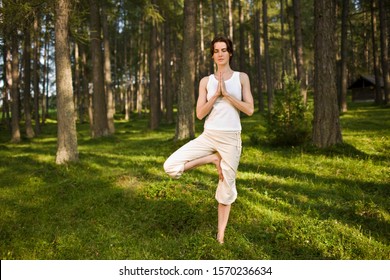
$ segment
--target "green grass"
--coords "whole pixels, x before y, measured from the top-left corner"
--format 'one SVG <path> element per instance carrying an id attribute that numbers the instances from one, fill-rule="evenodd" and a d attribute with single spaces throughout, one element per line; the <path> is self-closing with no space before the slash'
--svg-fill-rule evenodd
<path id="1" fill-rule="evenodd" d="M 187 173 L 179 180 L 170 179 L 163 171 L 162 165 L 167 156 L 183 143 L 173 143 L 174 125 L 162 125 L 158 131 L 148 131 L 146 119 L 134 119 L 128 122 L 118 120 L 116 124 L 117 133 L 113 136 L 97 139 L 90 139 L 88 125 L 78 125 L 80 162 L 66 166 L 55 166 L 56 131 L 55 122 L 47 124 L 39 137 L 31 140 L 24 139 L 21 144 L 8 143 L 9 136 L 2 129 L 0 141 L 0 259 L 311 259 L 390 259 L 390 173 L 389 162 L 390 110 L 365 104 L 351 104 L 349 112 L 342 116 L 343 137 L 345 144 L 326 150 L 319 150 L 309 146 L 277 148 L 263 144 L 253 145 L 249 137 L 254 131 L 262 136 L 265 132 L 264 123 L 259 114 L 243 119 L 243 151 L 237 181 L 239 196 L 233 207 L 226 234 L 226 243 L 222 246 L 215 241 L 217 204 L 214 198 L 217 176 L 213 166 L 205 166 Z M 197 132 L 201 131 L 202 123 L 197 123 Z"/>

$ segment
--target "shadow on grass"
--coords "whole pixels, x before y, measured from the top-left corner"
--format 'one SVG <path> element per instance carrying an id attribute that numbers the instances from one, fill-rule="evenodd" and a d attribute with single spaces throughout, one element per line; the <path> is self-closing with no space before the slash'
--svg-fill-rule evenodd
<path id="1" fill-rule="evenodd" d="M 294 178 L 295 183 L 286 183 L 270 182 L 265 179 L 248 180 L 246 179 L 239 179 L 237 184 L 242 186 L 241 193 L 250 201 L 256 202 L 256 197 L 254 194 L 270 198 L 272 200 L 262 199 L 261 203 L 268 206 L 271 209 L 277 209 L 288 216 L 292 213 L 296 215 L 306 214 L 314 218 L 318 218 L 323 220 L 334 219 L 354 227 L 359 227 L 380 242 L 390 245 L 390 223 L 384 219 L 383 212 L 388 212 L 388 203 L 386 198 L 390 196 L 390 190 L 388 184 L 357 179 L 349 179 L 333 177 L 318 176 L 314 171 L 310 173 L 288 168 L 282 168 L 274 166 L 261 166 L 262 173 L 271 176 L 276 176 L 282 178 Z M 259 167 L 251 164 L 241 164 L 242 170 L 257 170 Z"/>
<path id="2" fill-rule="evenodd" d="M 169 259 L 191 258 L 192 254 L 188 243 L 183 241 L 196 234 L 200 229 L 209 226 L 204 220 L 205 214 L 203 208 L 191 205 L 187 202 L 192 200 L 152 197 L 147 197 L 132 190 L 132 186 L 123 189 L 113 186 L 113 180 L 104 177 L 100 169 L 93 168 L 86 164 L 81 163 L 65 167 L 59 167 L 50 165 L 41 165 L 39 169 L 35 169 L 34 180 L 39 180 L 39 184 L 35 187 L 23 188 L 22 182 L 13 193 L 18 195 L 8 195 L 1 198 L 2 208 L 6 210 L 1 219 L 1 230 L 0 234 L 2 259 L 116 259 Z M 79 169 L 87 170 L 94 176 L 87 176 L 77 171 Z M 36 166 L 37 162 L 31 159 L 25 165 Z M 167 244 L 172 244 L 171 251 L 165 252 Z"/>
<path id="3" fill-rule="evenodd" d="M 390 155 L 383 154 L 379 155 L 371 155 L 364 152 L 358 149 L 352 145 L 347 143 L 342 143 L 328 148 L 324 148 L 320 149 L 315 147 L 311 145 L 308 145 L 302 149 L 304 152 L 313 155 L 321 155 L 332 158 L 333 157 L 347 157 L 357 159 L 361 159 L 365 160 L 369 159 L 381 161 L 390 160 Z"/>

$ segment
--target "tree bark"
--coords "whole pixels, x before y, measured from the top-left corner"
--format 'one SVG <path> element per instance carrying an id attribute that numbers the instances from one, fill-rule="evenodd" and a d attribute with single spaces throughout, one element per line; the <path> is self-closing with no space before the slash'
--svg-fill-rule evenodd
<path id="1" fill-rule="evenodd" d="M 18 45 L 19 43 L 17 37 L 17 29 L 12 34 L 12 59 L 11 63 L 12 67 L 11 77 L 12 75 L 11 96 L 11 121 L 12 131 L 11 142 L 15 143 L 19 143 L 21 141 L 20 124 L 19 125 L 20 115 L 19 113 L 20 109 L 19 86 L 19 54 Z"/>
<path id="2" fill-rule="evenodd" d="M 371 28 L 372 48 L 373 62 L 375 81 L 375 103 L 378 104 L 382 104 L 383 100 L 382 93 L 380 78 L 379 60 L 377 42 L 376 37 L 377 39 L 377 30 L 376 7 L 376 1 L 374 0 L 370 0 L 371 16 Z"/>
<path id="3" fill-rule="evenodd" d="M 104 77 L 106 93 L 107 107 L 107 115 L 109 134 L 114 134 L 115 132 L 114 118 L 115 110 L 115 104 L 113 92 L 112 90 L 111 65 L 110 41 L 110 37 L 107 14 L 105 9 L 103 6 L 102 11 L 103 32 L 104 48 Z"/>
<path id="4" fill-rule="evenodd" d="M 263 72 L 261 62 L 261 54 L 260 33 L 260 11 L 259 7 L 257 7 L 255 12 L 254 21 L 254 31 L 255 29 L 254 38 L 254 50 L 255 62 L 256 76 L 256 80 L 255 85 L 257 90 L 258 106 L 260 112 L 264 112 L 264 97 L 262 89 L 263 89 L 262 74 Z"/>
<path id="5" fill-rule="evenodd" d="M 24 38 L 24 53 L 23 57 L 24 63 L 24 90 L 23 94 L 24 98 L 24 104 L 25 122 L 26 138 L 34 138 L 35 134 L 32 124 L 31 105 L 31 35 L 29 27 L 25 27 Z"/>
<path id="6" fill-rule="evenodd" d="M 302 97 L 305 105 L 307 102 L 307 88 L 306 84 L 304 64 L 303 53 L 303 45 L 301 17 L 301 9 L 300 0 L 293 0 L 294 22 L 295 45 L 296 62 L 297 74 L 297 79 L 300 83 L 300 88 Z"/>
<path id="7" fill-rule="evenodd" d="M 341 85 L 340 104 L 340 108 L 341 112 L 347 112 L 347 84 L 348 80 L 347 63 L 348 56 L 347 41 L 347 24 L 349 13 L 349 4 L 350 0 L 343 0 L 342 13 L 341 39 Z"/>
<path id="8" fill-rule="evenodd" d="M 315 146 L 322 148 L 328 147 L 342 142 L 337 95 L 336 70 L 336 56 L 335 33 L 336 29 L 335 14 L 335 0 L 314 0 L 315 26 L 315 37 L 314 62 L 315 66 L 314 89 L 314 112 L 313 135 L 313 142 Z"/>
<path id="9" fill-rule="evenodd" d="M 195 0 L 185 0 L 184 5 L 184 32 L 182 53 L 183 61 L 182 59 L 181 78 L 181 83 L 178 95 L 178 116 L 176 130 L 175 140 L 180 140 L 195 137 L 195 123 L 194 108 L 195 100 L 194 96 L 195 90 L 195 70 L 196 62 L 195 64 L 196 53 L 195 49 L 196 43 L 196 26 L 197 4 Z"/>
<path id="10" fill-rule="evenodd" d="M 104 89 L 104 83 L 103 64 L 101 44 L 101 35 L 100 14 L 98 2 L 97 0 L 89 0 L 90 8 L 90 30 L 91 50 L 92 70 L 93 92 L 93 124 L 92 137 L 96 138 L 109 135 L 106 100 Z"/>
<path id="11" fill-rule="evenodd" d="M 57 95 L 58 132 L 57 145 L 56 164 L 63 164 L 78 160 L 77 135 L 74 111 L 72 76 L 69 45 L 68 38 L 69 22 L 70 4 L 70 0 L 57 0 L 56 2 L 55 41 L 56 85 Z"/>
<path id="12" fill-rule="evenodd" d="M 10 123 L 9 104 L 8 105 L 9 96 L 8 92 L 9 90 L 8 77 L 10 73 L 11 68 L 9 59 L 11 55 L 10 56 L 10 51 L 6 43 L 5 42 L 2 48 L 3 54 L 3 80 L 2 101 L 2 120 L 1 118 L 2 123 L 6 123 L 7 126 L 10 127 Z"/>
<path id="13" fill-rule="evenodd" d="M 158 69 L 157 48 L 158 50 L 157 39 L 157 23 L 153 22 L 151 27 L 150 38 L 150 42 L 149 65 L 149 74 L 150 80 L 149 89 L 150 111 L 150 128 L 153 130 L 159 128 L 160 114 L 160 93 L 159 88 Z"/>
<path id="14" fill-rule="evenodd" d="M 3 47 L 4 72 L 4 82 L 3 103 L 3 110 L 2 117 L 3 119 L 6 123 L 7 127 L 11 130 L 11 126 L 10 105 L 11 107 L 9 96 L 10 98 L 11 93 L 10 93 L 12 85 L 12 73 L 11 50 L 9 44 L 5 38 L 5 43 Z"/>
<path id="15" fill-rule="evenodd" d="M 164 80 L 165 90 L 165 101 L 166 117 L 167 123 L 171 124 L 174 122 L 173 113 L 174 92 L 172 80 L 171 69 L 171 60 L 172 62 L 171 55 L 171 29 L 169 25 L 164 21 L 164 28 L 165 32 L 164 41 L 164 52 L 165 56 L 164 67 L 164 71 L 165 75 L 163 76 L 165 81 Z"/>
<path id="16" fill-rule="evenodd" d="M 380 29 L 381 54 L 382 66 L 382 71 L 384 86 L 384 94 L 385 104 L 388 105 L 390 104 L 390 77 L 389 62 L 388 35 L 388 31 L 386 13 L 385 0 L 379 0 L 379 7 Z"/>
<path id="17" fill-rule="evenodd" d="M 244 20 L 244 9 L 243 5 L 244 5 L 243 1 L 239 1 L 239 71 L 246 72 L 247 72 L 245 68 L 246 55 L 245 50 L 245 39 Z"/>
<path id="18" fill-rule="evenodd" d="M 228 12 L 229 28 L 229 38 L 233 41 L 234 37 L 233 39 L 233 16 L 232 1 L 234 0 L 228 0 Z"/>
<path id="19" fill-rule="evenodd" d="M 273 109 L 273 86 L 272 79 L 271 66 L 269 50 L 268 29 L 268 15 L 267 2 L 266 0 L 262 0 L 263 14 L 263 26 L 264 48 L 264 53 L 266 68 L 266 79 L 267 89 L 268 111 L 268 115 L 269 117 Z"/>
<path id="20" fill-rule="evenodd" d="M 146 53 L 144 41 L 142 40 L 141 36 L 139 36 L 138 41 L 139 55 L 137 68 L 137 78 L 138 76 L 137 83 L 137 96 L 136 109 L 138 114 L 138 118 L 142 116 L 143 102 L 143 98 L 145 90 L 144 80 L 145 66 L 145 62 L 146 58 L 145 51 Z M 142 20 L 139 25 L 139 34 L 143 34 L 145 30 L 144 22 Z"/>
<path id="21" fill-rule="evenodd" d="M 34 50 L 33 56 L 34 54 L 33 75 L 34 100 L 34 110 L 35 130 L 35 134 L 38 135 L 41 133 L 40 116 L 40 105 L 40 90 L 39 86 L 40 78 L 40 43 L 39 30 L 40 26 L 39 21 L 39 15 L 37 12 L 34 16 L 34 21 L 33 25 L 34 29 L 34 47 L 33 52 Z"/>

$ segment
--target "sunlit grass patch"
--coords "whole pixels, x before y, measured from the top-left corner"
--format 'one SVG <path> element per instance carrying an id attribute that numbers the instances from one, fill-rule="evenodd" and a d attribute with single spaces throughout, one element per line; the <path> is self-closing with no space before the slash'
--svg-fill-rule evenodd
<path id="1" fill-rule="evenodd" d="M 363 104 L 353 106 L 341 117 L 345 144 L 329 149 L 321 150 L 308 146 L 278 148 L 270 146 L 261 141 L 265 131 L 263 118 L 257 113 L 251 118 L 243 118 L 243 150 L 237 177 L 238 200 L 233 204 L 224 247 L 215 242 L 217 218 L 217 203 L 214 198 L 218 178 L 214 165 L 209 165 L 187 172 L 178 180 L 168 178 L 162 167 L 165 159 L 185 141 L 173 142 L 175 126 L 163 124 L 156 132 L 147 128 L 147 118 L 135 119 L 128 122 L 117 120 L 115 136 L 91 139 L 88 124 L 78 125 L 78 144 L 80 159 L 78 163 L 61 166 L 55 164 L 56 142 L 55 122 L 48 122 L 41 135 L 31 140 L 23 139 L 22 144 L 10 144 L 2 134 L 0 148 L 0 255 L 1 259 L 390 259 L 389 155 L 389 110 Z M 251 133 L 257 133 L 258 142 L 251 142 Z M 201 123 L 197 123 L 198 135 L 202 128 Z"/>

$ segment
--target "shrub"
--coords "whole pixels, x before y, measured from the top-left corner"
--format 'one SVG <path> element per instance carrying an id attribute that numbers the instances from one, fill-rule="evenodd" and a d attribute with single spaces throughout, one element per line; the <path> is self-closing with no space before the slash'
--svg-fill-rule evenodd
<path id="1" fill-rule="evenodd" d="M 310 122 L 311 114 L 309 113 L 308 106 L 304 104 L 300 91 L 300 83 L 291 77 L 285 76 L 285 90 L 280 92 L 275 92 L 274 109 L 270 116 L 267 124 L 268 138 L 269 142 L 272 144 L 284 146 L 289 145 L 293 146 L 302 144 L 307 141 L 310 134 Z"/>

